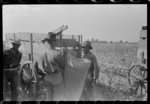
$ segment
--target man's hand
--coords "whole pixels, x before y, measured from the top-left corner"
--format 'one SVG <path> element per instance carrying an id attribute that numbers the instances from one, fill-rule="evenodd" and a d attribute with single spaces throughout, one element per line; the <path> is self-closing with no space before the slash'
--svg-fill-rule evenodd
<path id="1" fill-rule="evenodd" d="M 92 86 L 93 84 L 93 86 L 98 84 L 98 79 L 93 79 Z"/>

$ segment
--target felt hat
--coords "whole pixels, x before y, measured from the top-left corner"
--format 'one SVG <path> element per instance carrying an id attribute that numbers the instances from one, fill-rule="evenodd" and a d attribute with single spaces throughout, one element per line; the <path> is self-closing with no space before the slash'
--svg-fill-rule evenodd
<path id="1" fill-rule="evenodd" d="M 83 48 L 86 47 L 90 47 L 90 49 L 93 49 L 91 45 L 91 42 L 90 41 L 87 41 L 83 42 L 83 43 L 81 47 Z"/>

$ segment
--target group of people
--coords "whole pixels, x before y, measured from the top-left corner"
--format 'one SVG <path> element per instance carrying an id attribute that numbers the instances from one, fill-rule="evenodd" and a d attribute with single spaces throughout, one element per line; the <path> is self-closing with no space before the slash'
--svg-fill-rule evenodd
<path id="1" fill-rule="evenodd" d="M 44 80 L 47 82 L 46 87 L 48 95 L 48 101 L 62 100 L 61 97 L 63 97 L 63 78 L 62 78 L 64 67 L 65 69 L 65 59 L 67 52 L 67 50 L 63 50 L 63 52 L 61 52 L 55 49 L 56 39 L 56 35 L 50 32 L 45 39 L 42 40 L 43 43 L 47 48 L 43 54 L 42 53 L 38 60 L 36 60 L 37 64 L 38 64 L 38 68 L 41 72 L 45 74 Z M 19 77 L 18 72 L 20 64 L 20 61 L 22 57 L 22 53 L 18 50 L 21 44 L 22 43 L 18 40 L 14 40 L 12 43 L 12 45 L 13 47 L 9 49 L 4 51 L 3 54 L 4 61 L 3 68 L 3 96 L 5 101 L 5 99 L 8 85 L 11 87 L 11 101 L 17 101 L 18 99 L 18 93 L 17 88 L 18 82 Z M 86 101 L 90 101 L 94 100 L 93 92 L 94 86 L 98 81 L 100 68 L 99 69 L 98 63 L 96 57 L 90 50 L 92 49 L 91 42 L 89 41 L 84 41 L 82 45 L 84 55 L 81 57 L 91 61 L 91 65 L 89 69 L 88 68 L 88 73 L 83 90 L 81 95 L 80 100 Z M 50 79 L 56 79 L 55 82 L 54 82 Z"/>

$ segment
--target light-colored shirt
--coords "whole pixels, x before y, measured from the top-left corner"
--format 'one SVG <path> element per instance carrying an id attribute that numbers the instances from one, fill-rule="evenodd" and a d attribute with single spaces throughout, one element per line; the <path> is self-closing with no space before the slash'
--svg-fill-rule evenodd
<path id="1" fill-rule="evenodd" d="M 48 50 L 42 54 L 37 62 L 38 62 L 38 68 L 42 71 L 47 73 L 48 74 L 52 74 L 54 72 L 59 72 L 63 70 L 65 66 L 64 56 L 60 51 L 54 50 L 50 49 L 52 50 Z"/>

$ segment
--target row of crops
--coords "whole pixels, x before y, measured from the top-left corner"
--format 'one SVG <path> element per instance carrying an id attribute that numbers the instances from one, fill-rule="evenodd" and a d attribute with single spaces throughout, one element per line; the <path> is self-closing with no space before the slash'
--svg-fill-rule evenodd
<path id="1" fill-rule="evenodd" d="M 134 92 L 129 84 L 128 77 L 128 71 L 131 66 L 136 63 L 137 59 L 136 61 L 137 54 L 138 44 L 134 43 L 128 43 L 118 44 L 120 43 L 115 44 L 101 43 L 94 43 L 92 44 L 93 48 L 93 52 L 97 57 L 99 63 L 100 69 L 99 79 L 99 83 L 105 86 L 106 87 L 110 87 L 108 88 L 113 90 L 112 91 L 116 93 L 117 92 L 124 92 L 125 95 L 125 92 L 127 96 L 133 95 L 134 93 Z"/>

